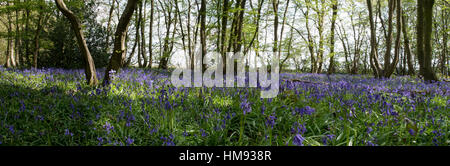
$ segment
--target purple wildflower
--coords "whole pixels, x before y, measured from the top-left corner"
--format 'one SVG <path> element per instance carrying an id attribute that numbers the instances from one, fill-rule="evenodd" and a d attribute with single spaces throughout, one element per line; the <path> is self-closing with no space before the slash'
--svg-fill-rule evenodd
<path id="1" fill-rule="evenodd" d="M 64 132 L 65 136 L 73 136 L 73 133 L 70 132 L 69 129 L 65 129 L 65 134 Z"/>
<path id="2" fill-rule="evenodd" d="M 246 114 L 251 112 L 252 110 L 250 103 L 246 100 L 248 99 L 243 99 L 243 101 L 241 103 L 241 109 L 243 110 L 243 114 L 246 115 Z"/>
<path id="3" fill-rule="evenodd" d="M 296 112 L 302 116 L 306 115 L 310 115 L 315 112 L 315 109 L 308 106 L 305 107 L 300 109 L 301 108 L 295 108 L 295 112 Z"/>
<path id="4" fill-rule="evenodd" d="M 275 117 L 275 113 L 273 113 L 273 114 L 266 118 L 266 124 L 265 122 L 266 126 L 271 126 L 269 127 L 273 128 L 275 124 L 275 120 L 278 118 Z"/>
<path id="5" fill-rule="evenodd" d="M 304 139 L 305 141 L 304 136 L 303 138 L 300 134 L 296 134 L 296 136 L 294 136 L 293 143 L 295 145 L 300 146 L 304 146 L 303 143 Z"/>
<path id="6" fill-rule="evenodd" d="M 132 143 L 133 145 L 134 139 L 131 139 L 129 136 L 126 140 L 127 146 L 130 146 Z"/>
<path id="7" fill-rule="evenodd" d="M 108 122 L 106 122 L 104 126 L 103 124 L 103 128 L 107 131 L 107 134 L 110 134 L 110 131 L 114 130 L 114 126 L 113 126 Z"/>

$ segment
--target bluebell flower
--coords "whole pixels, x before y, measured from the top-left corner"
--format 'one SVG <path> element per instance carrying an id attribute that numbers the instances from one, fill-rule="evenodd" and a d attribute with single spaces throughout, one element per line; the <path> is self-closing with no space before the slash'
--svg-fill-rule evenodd
<path id="1" fill-rule="evenodd" d="M 271 126 L 269 127 L 273 128 L 275 124 L 275 120 L 278 118 L 275 117 L 275 113 L 273 113 L 273 114 L 266 118 L 266 126 Z"/>
<path id="2" fill-rule="evenodd" d="M 415 131 L 413 129 L 409 129 L 408 132 L 411 134 L 409 135 L 415 136 Z"/>
<path id="3" fill-rule="evenodd" d="M 133 145 L 134 139 L 131 139 L 129 136 L 126 140 L 127 146 L 131 145 L 132 143 Z"/>
<path id="4" fill-rule="evenodd" d="M 250 103 L 246 100 L 248 99 L 243 99 L 240 106 L 241 106 L 242 111 L 243 109 L 243 114 L 246 115 L 246 114 L 251 112 L 252 110 Z"/>
<path id="5" fill-rule="evenodd" d="M 304 136 L 303 138 L 300 134 L 296 134 L 294 137 L 293 142 L 294 145 L 300 146 L 304 146 L 303 143 L 304 139 L 305 141 Z"/>
<path id="6" fill-rule="evenodd" d="M 12 126 L 11 124 L 8 128 L 11 133 L 14 134 L 15 132 L 13 124 Z"/>
<path id="7" fill-rule="evenodd" d="M 103 144 L 104 140 L 103 141 L 103 137 L 97 137 L 97 139 L 99 143 L 98 144 L 99 146 Z"/>
<path id="8" fill-rule="evenodd" d="M 368 141 L 366 143 L 367 146 L 376 146 L 376 144 L 372 143 L 374 142 Z"/>
<path id="9" fill-rule="evenodd" d="M 65 129 L 65 134 L 64 132 L 65 136 L 73 136 L 73 133 L 70 132 L 69 129 Z"/>
<path id="10" fill-rule="evenodd" d="M 322 139 L 323 146 L 324 144 L 325 146 L 329 143 L 328 142 L 334 138 L 335 138 L 335 135 L 331 134 L 324 136 Z"/>
<path id="11" fill-rule="evenodd" d="M 206 130 L 201 129 L 200 130 L 202 137 L 206 137 L 208 134 L 204 131 Z"/>
<path id="12" fill-rule="evenodd" d="M 366 132 L 368 133 L 366 134 L 369 134 L 374 130 L 370 127 L 368 127 Z"/>
<path id="13" fill-rule="evenodd" d="M 107 132 L 107 134 L 109 134 L 111 133 L 109 132 L 114 130 L 114 126 L 112 126 L 109 122 L 105 122 L 105 126 L 104 124 L 103 127 Z"/>
<path id="14" fill-rule="evenodd" d="M 315 109 L 308 106 L 307 106 L 303 108 L 295 108 L 295 112 L 301 115 L 302 116 L 306 115 L 310 115 L 315 112 Z"/>

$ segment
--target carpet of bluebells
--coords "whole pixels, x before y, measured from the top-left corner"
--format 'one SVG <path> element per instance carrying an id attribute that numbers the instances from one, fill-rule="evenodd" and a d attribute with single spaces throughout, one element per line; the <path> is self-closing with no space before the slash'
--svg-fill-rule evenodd
<path id="1" fill-rule="evenodd" d="M 272 99 L 260 99 L 260 88 L 176 88 L 171 85 L 168 72 L 137 69 L 125 69 L 114 75 L 113 83 L 105 87 L 91 87 L 86 85 L 83 70 L 48 69 L 30 70 L 7 69 L 0 66 L 0 145 L 7 145 L 122 146 L 149 145 L 163 146 L 198 145 L 244 145 L 299 146 L 353 146 L 412 145 L 435 145 L 446 146 L 450 145 L 450 129 L 449 125 L 450 113 L 450 82 L 438 82 L 427 84 L 418 79 L 409 77 L 397 77 L 389 79 L 375 79 L 371 76 L 353 75 L 287 74 L 281 74 L 279 95 Z M 103 70 L 98 70 L 98 77 L 103 78 Z"/>

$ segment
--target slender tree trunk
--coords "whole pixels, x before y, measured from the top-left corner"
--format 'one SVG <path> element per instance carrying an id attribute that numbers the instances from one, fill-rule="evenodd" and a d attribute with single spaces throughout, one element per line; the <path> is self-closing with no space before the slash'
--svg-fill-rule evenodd
<path id="1" fill-rule="evenodd" d="M 190 65 L 190 69 L 193 70 L 194 70 L 194 58 L 192 49 L 191 28 L 190 24 L 191 20 L 191 9 L 192 7 L 191 2 L 192 1 L 188 0 L 188 5 L 187 22 L 187 28 L 188 44 L 188 50 Z"/>
<path id="2" fill-rule="evenodd" d="M 201 17 L 200 30 L 201 50 L 202 50 L 201 54 L 201 58 L 202 58 L 200 62 L 201 62 L 202 68 L 202 72 L 206 71 L 206 64 L 203 63 L 204 57 L 205 57 L 207 52 L 206 47 L 207 47 L 206 44 L 206 0 L 201 0 L 201 4 L 200 11 L 199 10 Z"/>
<path id="3" fill-rule="evenodd" d="M 442 75 L 445 76 L 446 76 L 446 67 L 447 57 L 448 45 L 447 41 L 448 33 L 446 33 L 444 32 L 442 37 L 443 43 L 443 49 L 441 55 L 441 67 L 440 65 Z M 442 10 L 441 13 L 441 18 L 443 19 L 442 28 L 444 30 L 448 30 L 448 19 L 449 21 L 448 11 L 444 10 Z"/>
<path id="4" fill-rule="evenodd" d="M 408 75 L 415 75 L 415 71 L 412 61 L 413 63 L 412 53 L 410 47 L 410 43 L 407 30 L 406 16 L 404 13 L 402 16 L 402 27 L 404 43 L 404 51 L 406 55 L 407 64 L 408 68 Z"/>
<path id="5" fill-rule="evenodd" d="M 109 15 L 107 23 L 107 32 L 108 36 L 106 38 L 106 44 L 107 44 L 105 48 L 105 52 L 109 53 L 109 45 L 110 47 L 109 42 L 110 36 L 108 35 L 112 35 L 111 32 L 112 32 L 111 27 L 112 16 L 114 12 L 115 5 L 115 1 L 117 0 L 111 0 L 111 7 L 109 11 Z"/>
<path id="6" fill-rule="evenodd" d="M 79 20 L 73 13 L 73 12 L 68 9 L 63 1 L 64 0 L 55 0 L 56 5 L 58 8 L 69 20 L 71 22 L 72 28 L 75 34 L 78 42 L 79 48 L 84 58 L 85 62 L 85 73 L 88 85 L 95 85 L 99 82 L 98 81 L 96 73 L 95 65 L 89 50 L 86 43 L 82 30 L 81 24 Z"/>
<path id="7" fill-rule="evenodd" d="M 321 0 L 321 9 L 318 8 L 318 6 L 315 7 L 317 7 L 318 19 L 318 25 L 319 41 L 319 47 L 317 59 L 318 59 L 318 65 L 317 73 L 321 73 L 322 71 L 323 62 L 324 46 L 324 38 L 323 34 L 324 24 L 324 19 L 325 5 L 325 1 L 323 0 Z M 319 2 L 316 2 L 316 5 L 318 5 Z"/>
<path id="8" fill-rule="evenodd" d="M 7 17 L 8 21 L 7 26 L 8 30 L 7 43 L 7 51 L 6 62 L 5 67 L 9 68 L 10 67 L 15 67 L 16 65 L 15 66 L 14 54 L 13 41 L 12 36 L 13 38 L 12 25 L 12 21 L 11 19 L 12 17 L 10 12 L 7 12 Z M 10 6 L 10 2 L 7 2 L 6 6 Z"/>
<path id="9" fill-rule="evenodd" d="M 293 37 L 293 30 L 295 29 L 291 28 L 290 32 L 290 36 L 288 44 L 287 53 L 287 54 L 284 59 L 280 61 L 280 70 L 278 71 L 282 71 L 284 65 L 286 61 L 290 58 L 291 58 L 291 53 Z M 291 25 L 293 25 L 296 19 L 297 8 L 295 8 L 294 15 L 294 17 L 293 17 Z M 295 57 L 293 60 L 295 61 Z"/>
<path id="10" fill-rule="evenodd" d="M 141 20 L 141 41 L 142 39 L 141 46 L 141 51 L 142 55 L 141 56 L 143 59 L 143 66 L 144 68 L 147 67 L 148 64 L 146 54 L 146 41 L 145 34 L 146 12 L 146 1 L 144 0 L 141 4 L 141 9 L 140 7 L 141 12 L 143 9 L 143 12 L 141 16 L 142 17 Z"/>
<path id="11" fill-rule="evenodd" d="M 367 0 L 367 2 L 369 13 L 370 31 L 370 37 L 371 35 L 370 42 L 371 48 L 370 57 L 370 61 L 371 67 L 376 77 L 380 77 L 382 72 L 381 69 L 378 59 L 378 55 L 376 33 L 376 27 L 373 20 L 373 16 L 372 5 L 371 0 Z"/>
<path id="12" fill-rule="evenodd" d="M 334 50 L 335 46 L 335 26 L 337 17 L 338 9 L 338 1 L 336 0 L 332 0 L 332 11 L 333 11 L 331 23 L 331 27 L 330 34 L 331 32 L 330 39 L 330 61 L 328 69 L 328 74 L 331 74 L 336 72 L 335 65 L 335 58 L 334 60 L 335 52 Z"/>
<path id="13" fill-rule="evenodd" d="M 162 69 L 168 69 L 168 65 L 170 58 L 170 53 L 171 55 L 170 48 L 170 39 L 171 41 L 170 34 L 171 26 L 173 22 L 172 15 L 172 6 L 165 4 L 166 8 L 163 7 L 163 11 L 165 23 L 166 33 L 163 42 L 164 42 L 162 48 L 162 56 L 159 64 L 159 68 Z M 174 27 L 174 32 L 176 28 L 176 24 Z"/>
<path id="14" fill-rule="evenodd" d="M 305 17 L 305 27 L 307 31 L 307 41 L 308 49 L 310 54 L 311 62 L 311 73 L 317 73 L 317 64 L 314 51 L 314 41 L 312 37 L 312 35 L 309 26 L 309 12 L 310 8 L 308 4 L 306 6 L 306 12 L 303 12 L 303 13 Z M 308 2 L 310 2 L 309 0 Z"/>
<path id="15" fill-rule="evenodd" d="M 142 5 L 139 5 L 137 6 L 138 10 L 136 10 L 137 23 L 136 34 L 136 39 L 138 42 L 138 64 L 139 68 L 145 67 L 144 66 L 142 54 L 142 47 L 141 32 L 142 32 L 141 29 L 142 26 L 141 25 L 143 21 L 142 20 Z"/>
<path id="16" fill-rule="evenodd" d="M 42 20 L 43 14 L 44 13 L 40 12 L 39 13 L 37 25 L 37 29 L 36 29 L 34 41 L 35 47 L 33 62 L 33 66 L 35 69 L 37 68 L 38 60 L 40 45 L 40 36 L 42 25 Z M 41 7 L 40 5 L 40 10 L 42 11 L 43 9 L 42 5 Z M 39 3 L 43 3 L 45 2 L 41 2 Z"/>
<path id="17" fill-rule="evenodd" d="M 132 51 L 129 56 L 125 63 L 122 67 L 127 67 L 131 65 L 132 57 L 133 59 L 136 50 L 137 44 L 139 41 L 135 40 L 132 48 Z"/>
<path id="18" fill-rule="evenodd" d="M 279 1 L 277 0 L 272 0 L 272 5 L 274 13 L 274 36 L 273 51 L 274 53 L 278 52 L 278 23 L 279 25 L 278 11 Z"/>
<path id="19" fill-rule="evenodd" d="M 21 55 L 22 51 L 21 46 L 20 26 L 19 17 L 19 10 L 17 7 L 15 11 L 16 29 L 16 34 L 15 45 L 15 49 L 16 57 L 15 55 L 16 65 L 19 66 L 20 66 L 22 62 L 21 61 Z M 18 6 L 20 5 L 17 0 L 16 2 L 15 0 L 15 5 Z"/>
<path id="20" fill-rule="evenodd" d="M 155 12 L 154 9 L 154 0 L 150 0 L 151 6 L 150 13 L 151 11 L 150 15 L 149 36 L 149 59 L 148 64 L 149 62 L 148 67 L 151 68 L 152 68 L 153 56 L 153 49 L 152 45 L 153 41 L 152 39 L 153 33 L 153 28 L 154 12 Z"/>
<path id="21" fill-rule="evenodd" d="M 250 42 L 247 48 L 245 49 L 244 54 L 245 56 L 247 53 L 253 45 L 254 42 L 258 36 L 260 27 L 260 22 L 262 6 L 264 2 L 264 0 L 259 0 L 258 6 L 258 10 L 256 24 L 256 29 Z M 281 69 L 280 70 L 281 72 Z"/>
<path id="22" fill-rule="evenodd" d="M 25 54 L 23 57 L 24 61 L 23 59 L 24 63 L 26 60 L 28 66 L 29 65 L 31 66 L 29 55 L 30 57 L 29 42 L 29 37 L 28 35 L 30 30 L 29 29 L 29 23 L 30 11 L 28 7 L 28 5 L 25 10 L 25 30 L 24 34 Z M 24 1 L 27 3 L 28 3 L 28 1 Z"/>
<path id="23" fill-rule="evenodd" d="M 287 0 L 285 9 L 283 15 L 283 19 L 280 35 L 280 40 L 279 45 L 280 49 L 278 49 L 278 56 L 277 54 L 279 61 L 281 58 L 281 50 L 283 38 L 283 34 L 286 21 L 286 16 L 289 6 L 290 0 Z M 282 66 L 281 64 L 279 72 L 280 71 L 282 71 Z"/>
<path id="24" fill-rule="evenodd" d="M 227 33 L 228 15 L 229 6 L 228 1 L 230 0 L 224 0 L 223 3 L 222 15 L 221 34 L 221 52 L 222 60 L 223 64 L 224 64 L 228 63 L 225 61 L 227 60 L 226 55 L 226 37 Z M 226 65 L 223 65 L 223 71 L 225 74 L 226 70 Z"/>
<path id="25" fill-rule="evenodd" d="M 387 70 L 384 77 L 389 78 L 397 67 L 398 61 L 399 63 L 400 45 L 402 29 L 402 24 L 401 19 L 402 17 L 401 0 L 391 0 L 397 2 L 394 2 L 396 7 L 396 15 L 397 19 L 396 28 L 397 35 L 396 33 L 395 47 L 394 52 L 395 50 L 394 57 L 392 64 L 385 69 L 386 70 Z"/>
<path id="26" fill-rule="evenodd" d="M 236 32 L 236 40 L 235 45 L 234 52 L 241 52 L 243 40 L 242 42 L 242 32 L 244 21 L 244 16 L 246 0 L 241 0 L 240 3 L 240 8 L 239 6 L 240 11 L 238 17 L 236 29 L 235 34 Z"/>
<path id="27" fill-rule="evenodd" d="M 386 50 L 384 58 L 384 62 L 383 77 L 388 77 L 387 72 L 388 74 L 390 69 L 391 63 L 390 65 L 391 55 L 392 44 L 393 28 L 393 15 L 395 8 L 395 0 L 389 0 L 389 7 L 388 24 L 388 29 L 387 33 L 388 33 L 386 40 Z"/>
<path id="28" fill-rule="evenodd" d="M 105 76 L 103 81 L 103 85 L 106 85 L 110 83 L 111 79 L 110 75 L 112 70 L 116 72 L 119 72 L 120 67 L 123 66 L 123 58 L 124 60 L 126 54 L 125 45 L 125 40 L 126 34 L 130 21 L 138 2 L 138 0 L 128 0 L 126 7 L 121 17 L 120 17 L 118 25 L 115 33 L 114 50 L 112 55 L 108 66 L 105 72 Z"/>

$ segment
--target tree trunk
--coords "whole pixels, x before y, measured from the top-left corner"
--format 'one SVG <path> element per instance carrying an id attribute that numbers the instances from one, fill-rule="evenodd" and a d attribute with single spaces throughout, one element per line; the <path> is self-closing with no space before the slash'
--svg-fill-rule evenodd
<path id="1" fill-rule="evenodd" d="M 432 42 L 433 12 L 434 0 L 418 0 L 417 8 L 418 10 L 418 18 L 417 30 L 418 52 L 420 65 L 421 75 L 424 77 L 425 81 L 438 81 L 438 79 L 432 68 L 431 64 L 432 58 L 432 45 L 431 40 Z"/>
<path id="2" fill-rule="evenodd" d="M 308 49 L 310 54 L 311 62 L 311 68 L 310 72 L 313 73 L 317 73 L 317 65 L 314 50 L 314 43 L 311 32 L 309 26 L 309 12 L 310 8 L 308 4 L 306 6 L 306 12 L 303 12 L 303 13 L 305 17 L 305 27 L 307 31 L 307 41 Z"/>
<path id="3" fill-rule="evenodd" d="M 401 18 L 402 15 L 401 0 L 396 0 L 397 1 L 391 3 L 395 3 L 396 9 L 396 18 L 397 16 L 396 30 L 397 34 L 396 35 L 395 47 L 394 52 L 395 50 L 394 57 L 392 64 L 385 69 L 386 70 L 385 77 L 388 78 L 390 77 L 396 68 L 399 61 L 400 47 L 401 36 L 402 30 L 402 23 Z M 392 1 L 396 1 L 394 0 L 392 0 Z"/>
<path id="4" fill-rule="evenodd" d="M 21 55 L 22 51 L 21 46 L 21 38 L 20 33 L 19 12 L 18 8 L 16 8 L 15 13 L 16 28 L 15 49 L 16 57 L 15 55 L 16 65 L 19 66 L 20 66 L 22 62 L 21 61 Z M 18 1 L 16 1 L 14 2 L 16 6 L 19 6 Z"/>
<path id="5" fill-rule="evenodd" d="M 229 8 L 228 0 L 224 0 L 223 3 L 222 15 L 221 40 L 221 52 L 222 60 L 223 64 L 226 64 L 226 44 L 225 46 L 226 41 L 226 37 L 228 17 L 228 6 Z M 222 70 L 225 74 L 226 70 L 226 65 L 223 65 L 223 70 Z"/>
<path id="6" fill-rule="evenodd" d="M 264 0 L 259 0 L 258 9 L 256 24 L 256 29 L 250 42 L 248 46 L 244 51 L 244 55 L 246 55 L 248 51 L 249 51 L 257 37 L 258 36 L 260 27 L 259 28 L 260 22 L 261 13 L 263 2 L 264 4 Z M 281 69 L 280 70 L 281 72 Z"/>
<path id="7" fill-rule="evenodd" d="M 370 31 L 371 36 L 370 43 L 371 47 L 370 58 L 370 64 L 375 76 L 378 77 L 380 77 L 382 72 L 381 69 L 378 59 L 377 41 L 376 36 L 376 27 L 373 20 L 373 13 L 371 0 L 367 0 L 367 2 L 369 13 Z"/>
<path id="8" fill-rule="evenodd" d="M 142 9 L 141 11 L 142 6 L 140 5 L 136 7 L 139 9 L 136 12 L 137 21 L 136 24 L 136 37 L 138 48 L 138 67 L 140 68 L 144 67 L 143 59 L 141 51 L 142 51 L 142 41 L 140 35 L 141 37 L 141 33 L 142 13 Z"/>
<path id="9" fill-rule="evenodd" d="M 168 69 L 168 65 L 170 58 L 170 53 L 171 55 L 170 48 L 170 32 L 171 28 L 170 28 L 173 22 L 172 15 L 172 6 L 169 6 L 172 4 L 165 4 L 166 8 L 162 7 L 163 12 L 164 16 L 166 32 L 163 42 L 164 42 L 162 48 L 162 54 L 161 59 L 159 65 L 159 69 Z M 176 24 L 174 27 L 174 32 L 176 29 Z M 163 6 L 162 3 L 161 6 Z"/>
<path id="10" fill-rule="evenodd" d="M 106 38 L 106 43 L 105 52 L 109 53 L 109 45 L 110 47 L 109 42 L 110 36 L 108 35 L 112 35 L 111 32 L 112 32 L 111 27 L 112 16 L 114 12 L 115 5 L 115 1 L 117 0 L 111 0 L 111 7 L 109 11 L 109 15 L 107 23 L 107 32 L 108 36 Z"/>
<path id="11" fill-rule="evenodd" d="M 404 43 L 404 51 L 406 55 L 407 64 L 408 68 L 408 75 L 415 75 L 415 70 L 412 61 L 413 61 L 412 54 L 410 47 L 410 43 L 407 30 L 406 15 L 404 14 L 402 14 L 402 27 Z"/>
<path id="12" fill-rule="evenodd" d="M 280 40 L 279 44 L 280 42 L 279 47 L 281 48 L 283 39 L 284 26 L 286 22 L 286 16 L 288 9 L 290 0 L 287 0 L 285 10 L 283 14 L 283 19 L 280 35 Z M 279 49 L 278 50 L 278 58 L 280 62 L 281 59 L 281 49 Z M 279 72 L 280 71 L 282 71 L 282 66 L 281 64 Z"/>
<path id="13" fill-rule="evenodd" d="M 325 5 L 325 1 L 323 0 L 320 1 L 321 5 L 321 9 L 318 8 L 318 3 L 320 2 L 316 2 L 316 8 L 318 16 L 318 27 L 317 27 L 319 35 L 319 48 L 317 57 L 318 61 L 318 65 L 317 73 L 321 73 L 322 71 L 323 62 L 324 46 L 324 38 L 323 34 L 324 24 L 324 19 Z"/>
<path id="14" fill-rule="evenodd" d="M 7 51 L 5 67 L 9 68 L 10 67 L 15 67 L 16 65 L 15 66 L 14 54 L 13 41 L 12 36 L 13 38 L 12 25 L 12 21 L 11 19 L 12 17 L 10 12 L 7 12 L 8 23 L 7 24 L 8 28 L 7 45 Z M 9 2 L 5 5 L 9 6 L 10 5 Z"/>
<path id="15" fill-rule="evenodd" d="M 188 44 L 188 55 L 190 63 L 190 68 L 193 72 L 194 68 L 194 60 L 192 44 L 191 33 L 191 28 L 190 24 L 191 20 L 191 9 L 192 7 L 191 2 L 192 1 L 188 0 L 187 23 L 187 28 Z"/>
<path id="16" fill-rule="evenodd" d="M 25 29 L 24 36 L 25 52 L 25 56 L 23 56 L 23 62 L 27 62 L 28 63 L 26 64 L 31 66 L 29 55 L 30 57 L 29 40 L 28 34 L 30 30 L 29 29 L 29 23 L 30 11 L 28 7 L 26 7 L 25 14 Z M 27 2 L 26 0 L 25 2 Z"/>
<path id="17" fill-rule="evenodd" d="M 68 19 L 71 22 L 72 28 L 76 36 L 80 51 L 82 54 L 85 61 L 85 73 L 88 85 L 96 85 L 98 82 L 95 66 L 93 59 L 88 48 L 85 40 L 80 21 L 73 13 L 73 12 L 68 9 L 63 1 L 64 0 L 55 0 L 56 5 L 58 8 Z"/>
<path id="18" fill-rule="evenodd" d="M 121 67 L 126 54 L 125 39 L 127 30 L 132 16 L 137 5 L 138 0 L 128 0 L 126 7 L 121 17 L 120 17 L 118 25 L 115 33 L 114 50 L 112 56 L 111 56 L 109 64 L 105 72 L 105 76 L 103 81 L 103 85 L 105 85 L 109 84 L 111 80 L 110 73 L 112 71 L 119 72 L 120 67 Z"/>
<path id="19" fill-rule="evenodd" d="M 278 0 L 273 0 L 272 7 L 273 5 L 274 17 L 274 36 L 273 51 L 274 53 L 278 52 L 278 26 L 279 22 L 278 13 L 278 7 L 279 3 Z"/>
<path id="20" fill-rule="evenodd" d="M 386 51 L 384 57 L 384 67 L 382 73 L 383 71 L 383 77 L 388 77 L 387 72 L 388 74 L 388 70 L 390 70 L 390 66 L 391 55 L 392 45 L 393 27 L 393 22 L 392 24 L 394 9 L 395 11 L 395 0 L 389 0 L 388 5 L 389 3 L 389 9 L 388 22 L 388 26 L 386 42 Z"/>
<path id="21" fill-rule="evenodd" d="M 236 39 L 234 51 L 235 53 L 240 52 L 241 52 L 242 47 L 242 43 L 245 41 L 242 41 L 242 33 L 244 21 L 244 16 L 246 0 L 241 0 L 240 3 L 239 11 L 236 29 L 235 34 L 236 32 Z"/>
<path id="22" fill-rule="evenodd" d="M 206 64 L 203 63 L 204 58 L 206 55 L 207 51 L 206 41 L 206 0 L 201 0 L 201 4 L 200 11 L 199 10 L 201 17 L 200 29 L 201 51 L 201 58 L 202 58 L 200 62 L 201 62 L 202 68 L 202 72 L 206 71 Z"/>
<path id="23" fill-rule="evenodd" d="M 135 40 L 134 45 L 133 43 L 132 51 L 129 56 L 125 63 L 122 67 L 126 67 L 130 66 L 131 62 L 132 59 L 134 55 L 136 50 L 137 44 L 139 41 Z"/>
<path id="24" fill-rule="evenodd" d="M 39 13 L 37 25 L 37 29 L 36 29 L 34 41 L 35 47 L 33 59 L 33 66 L 35 69 L 37 68 L 38 60 L 40 45 L 40 35 L 42 27 L 42 19 L 43 15 L 42 11 L 43 10 L 43 6 L 40 6 L 40 9 L 38 10 L 41 10 Z M 44 3 L 45 2 L 41 2 L 39 3 Z M 39 4 L 41 5 L 43 4 Z"/>
<path id="25" fill-rule="evenodd" d="M 144 0 L 141 4 L 140 13 L 143 9 L 143 12 L 141 16 L 142 17 L 141 20 L 141 41 L 142 39 L 141 46 L 141 56 L 143 59 L 143 66 L 144 68 L 147 67 L 148 64 L 146 54 L 146 43 L 145 32 L 146 8 L 146 1 Z"/>
<path id="26" fill-rule="evenodd" d="M 335 53 L 334 49 L 335 47 L 335 26 L 337 17 L 338 9 L 338 4 L 337 0 L 333 0 L 332 3 L 333 3 L 332 6 L 333 13 L 331 23 L 331 29 L 330 34 L 331 32 L 330 39 L 330 61 L 328 69 L 328 74 L 331 74 L 336 72 L 334 59 Z"/>
<path id="27" fill-rule="evenodd" d="M 153 28 L 154 12 L 154 0 L 150 0 L 151 4 L 150 18 L 149 33 L 149 59 L 148 64 L 149 62 L 148 67 L 151 68 L 152 68 L 153 54 L 153 49 L 152 45 L 153 39 L 152 41 L 153 32 Z"/>
<path id="28" fill-rule="evenodd" d="M 447 40 L 448 42 L 447 36 L 448 38 L 448 33 L 445 33 L 444 31 L 442 39 L 443 41 L 443 49 L 441 55 L 441 69 L 440 69 L 443 76 L 446 76 L 447 72 L 446 66 L 447 58 L 448 45 Z M 448 30 L 448 19 L 449 21 L 448 11 L 444 10 L 442 10 L 441 13 L 441 18 L 444 20 L 442 24 L 442 29 L 444 30 Z"/>

